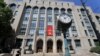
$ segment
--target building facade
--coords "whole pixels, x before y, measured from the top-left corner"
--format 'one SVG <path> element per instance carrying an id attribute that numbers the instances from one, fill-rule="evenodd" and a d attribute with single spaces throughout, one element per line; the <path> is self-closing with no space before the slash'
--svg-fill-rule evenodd
<path id="1" fill-rule="evenodd" d="M 16 56 L 18 50 L 21 49 L 21 56 L 64 56 L 65 52 L 65 48 L 63 34 L 57 28 L 57 15 L 58 15 L 64 12 L 68 14 L 72 20 L 72 24 L 68 31 L 66 32 L 66 36 L 68 44 L 68 46 L 70 50 L 70 54 L 73 56 L 80 56 L 84 55 L 91 56 L 91 53 L 89 51 L 91 47 L 95 47 L 95 40 L 97 40 L 97 36 L 93 27 L 90 20 L 89 19 L 85 11 L 82 6 L 78 6 L 71 2 L 66 2 L 55 0 L 5 0 L 5 1 L 9 7 L 10 6 L 13 12 L 13 23 L 11 24 L 17 35 L 15 48 L 12 52 L 13 56 Z M 98 31 L 100 31 L 100 20 L 96 20 L 95 14 L 92 11 L 90 7 L 85 7 L 88 9 L 90 16 L 91 14 L 92 19 L 96 24 Z M 98 24 L 97 21 L 98 21 L 99 22 Z"/>

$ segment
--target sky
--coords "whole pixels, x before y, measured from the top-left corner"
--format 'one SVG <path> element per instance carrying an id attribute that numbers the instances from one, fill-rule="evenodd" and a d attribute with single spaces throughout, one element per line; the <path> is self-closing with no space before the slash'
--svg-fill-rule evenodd
<path id="1" fill-rule="evenodd" d="M 100 0 L 82 0 L 84 1 L 86 5 L 91 7 L 94 13 L 100 13 Z M 63 1 L 68 1 L 73 2 L 77 5 L 81 5 L 81 4 L 80 0 L 65 0 Z"/>

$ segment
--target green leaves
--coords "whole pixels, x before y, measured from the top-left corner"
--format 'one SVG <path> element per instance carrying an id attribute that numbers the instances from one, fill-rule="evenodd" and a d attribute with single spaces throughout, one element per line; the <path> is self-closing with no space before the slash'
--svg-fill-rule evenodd
<path id="1" fill-rule="evenodd" d="M 4 49 L 10 47 L 11 49 L 13 47 L 15 40 L 15 33 L 13 29 L 12 28 L 10 22 L 11 24 L 10 20 L 11 21 L 13 14 L 11 9 L 7 6 L 6 5 L 3 1 L 4 0 L 0 0 L 0 48 L 1 48 L 3 52 L 5 52 Z M 6 49 L 6 50 L 7 50 L 8 49 Z"/>
<path id="2" fill-rule="evenodd" d="M 6 3 L 5 3 L 1 0 L 0 1 L 0 8 L 4 8 L 6 5 Z"/>
<path id="3" fill-rule="evenodd" d="M 5 8 L 0 9 L 0 22 L 5 23 L 11 22 L 10 21 L 12 17 L 12 12 L 10 8 L 9 7 L 5 7 Z"/>
<path id="4" fill-rule="evenodd" d="M 90 52 L 94 52 L 100 54 L 100 46 L 96 46 L 98 47 L 92 47 L 90 51 Z"/>

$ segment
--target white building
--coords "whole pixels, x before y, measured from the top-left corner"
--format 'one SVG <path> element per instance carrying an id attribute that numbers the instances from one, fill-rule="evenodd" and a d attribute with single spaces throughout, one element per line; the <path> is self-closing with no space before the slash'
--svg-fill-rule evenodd
<path id="1" fill-rule="evenodd" d="M 13 15 L 14 21 L 12 24 L 12 26 L 15 31 L 17 35 L 16 46 L 17 49 L 14 49 L 13 55 L 16 56 L 17 51 L 21 48 L 21 56 L 54 56 L 64 56 L 65 52 L 64 41 L 63 34 L 59 31 L 57 30 L 56 25 L 57 20 L 56 16 L 63 12 L 68 13 L 73 21 L 72 20 L 72 24 L 68 31 L 66 32 L 68 41 L 68 45 L 70 49 L 71 56 L 92 56 L 90 52 L 89 53 L 90 48 L 95 46 L 95 42 L 93 41 L 97 40 L 97 37 L 90 20 L 89 19 L 87 15 L 82 6 L 76 6 L 74 3 L 70 2 L 66 2 L 55 0 L 5 0 L 6 4 L 10 6 L 13 11 Z M 100 20 L 98 24 L 97 21 L 95 15 L 92 11 L 90 7 L 87 7 L 87 8 L 92 19 L 96 24 L 98 31 L 100 31 Z M 28 50 L 30 45 L 32 45 L 32 50 L 34 53 Z"/>

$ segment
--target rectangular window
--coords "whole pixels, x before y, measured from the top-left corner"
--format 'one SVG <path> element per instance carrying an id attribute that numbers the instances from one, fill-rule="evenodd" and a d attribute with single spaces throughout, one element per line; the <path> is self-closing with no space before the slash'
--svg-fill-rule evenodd
<path id="1" fill-rule="evenodd" d="M 28 46 L 32 45 L 33 39 L 27 39 L 26 42 L 26 46 Z"/>
<path id="2" fill-rule="evenodd" d="M 32 21 L 30 26 L 32 27 L 36 27 L 36 21 Z"/>
<path id="3" fill-rule="evenodd" d="M 95 39 L 94 38 L 94 42 L 96 46 L 99 46 L 100 44 L 99 45 L 99 40 Z"/>
<path id="4" fill-rule="evenodd" d="M 83 27 L 84 25 L 83 21 L 82 23 L 81 21 L 82 25 Z"/>
<path id="5" fill-rule="evenodd" d="M 84 30 L 86 35 L 87 37 L 88 35 L 88 34 L 86 30 Z"/>
<path id="6" fill-rule="evenodd" d="M 42 27 L 43 28 L 39 28 L 38 36 L 39 35 L 44 35 L 44 28 Z"/>
<path id="7" fill-rule="evenodd" d="M 90 40 L 91 39 L 88 39 L 89 45 L 92 46 L 92 44 Z"/>
<path id="8" fill-rule="evenodd" d="M 29 35 L 34 35 L 35 32 L 35 28 L 30 28 Z"/>
<path id="9" fill-rule="evenodd" d="M 52 15 L 48 15 L 48 16 L 47 19 L 48 17 L 48 22 L 52 22 Z"/>
<path id="10" fill-rule="evenodd" d="M 22 0 L 15 0 L 18 2 L 24 1 Z"/>
<path id="11" fill-rule="evenodd" d="M 68 45 L 68 47 L 71 49 L 69 50 L 73 50 L 73 45 L 72 47 L 71 39 L 67 39 Z"/>
<path id="12" fill-rule="evenodd" d="M 52 10 L 47 10 L 47 14 L 50 15 L 52 15 Z"/>
<path id="13" fill-rule="evenodd" d="M 67 39 L 68 46 L 71 45 L 71 39 Z"/>
<path id="14" fill-rule="evenodd" d="M 72 31 L 76 31 L 76 27 L 75 26 L 71 26 Z"/>
<path id="15" fill-rule="evenodd" d="M 61 36 L 61 32 L 58 30 L 56 30 L 56 36 Z"/>
<path id="16" fill-rule="evenodd" d="M 20 30 L 19 34 L 24 35 L 26 31 L 26 28 L 20 28 Z"/>
<path id="17" fill-rule="evenodd" d="M 75 43 L 76 47 L 81 47 L 81 45 L 80 40 L 75 40 Z"/>
<path id="18" fill-rule="evenodd" d="M 18 11 L 15 11 L 14 15 L 15 17 L 18 13 Z"/>
<path id="19" fill-rule="evenodd" d="M 36 20 L 32 20 L 31 23 L 29 31 L 29 35 L 34 35 L 35 31 L 36 24 Z"/>
<path id="20" fill-rule="evenodd" d="M 39 27 L 44 27 L 44 20 L 40 20 L 39 23 Z"/>
<path id="21" fill-rule="evenodd" d="M 81 11 L 81 12 L 83 16 L 87 14 L 86 13 L 85 11 Z"/>
<path id="22" fill-rule="evenodd" d="M 79 9 L 76 10 L 79 12 Z"/>
<path id="23" fill-rule="evenodd" d="M 38 8 L 37 8 L 33 10 L 33 14 L 38 14 Z"/>

